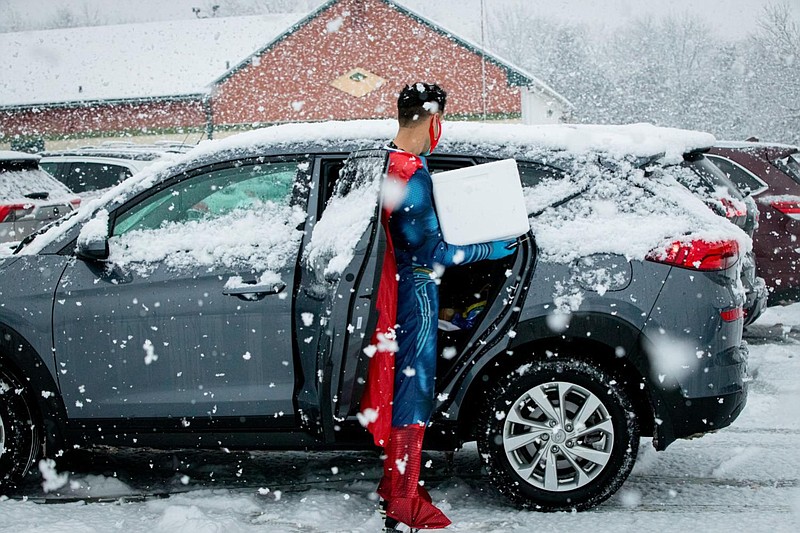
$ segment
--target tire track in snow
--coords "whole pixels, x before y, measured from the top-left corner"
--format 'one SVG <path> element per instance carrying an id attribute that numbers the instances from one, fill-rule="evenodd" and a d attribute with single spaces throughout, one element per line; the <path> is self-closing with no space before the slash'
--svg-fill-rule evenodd
<path id="1" fill-rule="evenodd" d="M 678 485 L 684 484 L 689 485 L 707 485 L 721 487 L 758 488 L 800 488 L 800 480 L 796 479 L 779 479 L 775 480 L 757 479 L 739 479 L 708 477 L 691 477 L 638 474 L 629 477 L 626 483 L 652 483 Z"/>
<path id="2" fill-rule="evenodd" d="M 752 427 L 736 427 L 733 426 L 725 428 L 724 433 L 739 433 L 746 434 L 750 433 L 755 434 L 763 434 L 765 433 L 770 434 L 793 435 L 800 435 L 800 428 L 795 429 L 789 428 L 774 428 Z"/>

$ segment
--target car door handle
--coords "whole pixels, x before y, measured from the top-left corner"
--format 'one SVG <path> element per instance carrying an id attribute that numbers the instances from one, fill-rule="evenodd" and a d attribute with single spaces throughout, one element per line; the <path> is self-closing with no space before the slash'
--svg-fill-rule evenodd
<path id="1" fill-rule="evenodd" d="M 281 282 L 273 284 L 265 285 L 250 284 L 246 284 L 233 287 L 225 287 L 222 291 L 224 295 L 240 296 L 241 295 L 255 295 L 262 296 L 282 293 L 281 292 L 286 288 L 286 283 Z"/>

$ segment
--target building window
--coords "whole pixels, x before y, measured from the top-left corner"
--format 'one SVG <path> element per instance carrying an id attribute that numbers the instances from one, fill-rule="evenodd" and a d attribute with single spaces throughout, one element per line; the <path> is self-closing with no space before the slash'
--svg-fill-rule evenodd
<path id="1" fill-rule="evenodd" d="M 387 81 L 375 74 L 361 67 L 357 67 L 341 75 L 330 82 L 332 86 L 354 97 L 362 97 L 381 87 Z"/>

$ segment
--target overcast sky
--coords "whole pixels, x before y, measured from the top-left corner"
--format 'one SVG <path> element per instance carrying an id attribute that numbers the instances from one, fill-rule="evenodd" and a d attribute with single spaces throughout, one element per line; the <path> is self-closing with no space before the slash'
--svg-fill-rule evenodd
<path id="1" fill-rule="evenodd" d="M 510 3 L 527 1 L 536 4 L 542 16 L 583 23 L 601 32 L 610 31 L 632 19 L 648 16 L 658 17 L 668 14 L 681 14 L 692 13 L 706 21 L 717 35 L 723 37 L 727 35 L 735 38 L 754 29 L 756 21 L 764 6 L 774 0 L 531 0 L 484 0 L 486 10 L 497 9 Z M 225 0 L 0 0 L 0 7 L 9 6 L 26 20 L 48 20 L 60 6 L 69 6 L 82 11 L 85 5 L 102 20 L 113 22 L 123 19 L 150 20 L 161 20 L 193 17 L 192 6 L 204 7 L 215 3 L 225 5 Z M 470 26 L 469 21 L 478 21 L 480 0 L 403 0 L 404 4 L 421 13 L 444 23 L 453 17 L 460 17 L 460 26 Z M 782 0 L 794 9 L 800 18 L 800 0 Z M 297 4 L 304 8 L 309 5 L 317 5 L 323 2 L 301 1 Z"/>

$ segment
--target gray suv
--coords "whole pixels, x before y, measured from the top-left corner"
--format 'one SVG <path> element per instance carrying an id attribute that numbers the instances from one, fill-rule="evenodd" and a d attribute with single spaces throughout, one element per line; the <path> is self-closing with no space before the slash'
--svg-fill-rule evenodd
<path id="1" fill-rule="evenodd" d="M 359 403 L 368 373 L 370 333 L 376 321 L 373 305 L 386 239 L 378 219 L 387 152 L 373 149 L 394 133 L 391 122 L 278 126 L 202 145 L 175 162 L 154 165 L 24 243 L 0 267 L 0 478 L 7 488 L 18 482 L 37 458 L 77 446 L 294 449 L 371 449 Z M 476 439 L 493 485 L 518 505 L 544 510 L 586 509 L 605 500 L 621 486 L 634 465 L 640 436 L 653 436 L 656 448 L 729 425 L 746 404 L 746 349 L 742 342 L 742 294 L 738 287 L 740 247 L 735 227 L 713 213 L 665 173 L 645 175 L 618 150 L 574 141 L 594 130 L 524 129 L 485 126 L 483 142 L 470 125 L 448 124 L 448 141 L 428 162 L 434 172 L 509 156 L 518 160 L 533 228 L 509 259 L 450 268 L 439 278 L 442 306 L 473 321 L 440 328 L 436 411 L 425 445 L 447 451 Z M 719 241 L 703 241 L 704 232 L 720 237 Z"/>

